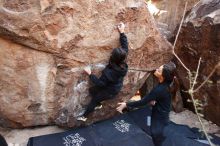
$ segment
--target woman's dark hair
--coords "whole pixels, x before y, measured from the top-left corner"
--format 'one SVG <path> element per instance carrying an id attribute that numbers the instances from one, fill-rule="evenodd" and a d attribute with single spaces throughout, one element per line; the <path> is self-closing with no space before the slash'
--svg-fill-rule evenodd
<path id="1" fill-rule="evenodd" d="M 0 146 L 8 146 L 8 145 L 4 137 L 0 134 Z"/>
<path id="2" fill-rule="evenodd" d="M 170 62 L 164 65 L 163 66 L 162 77 L 163 75 L 164 81 L 165 82 L 169 84 L 169 90 L 171 94 L 173 102 L 176 97 L 176 92 L 178 91 L 179 87 L 179 82 L 177 78 L 176 77 L 176 65 L 172 62 Z"/>
<path id="3" fill-rule="evenodd" d="M 113 49 L 113 50 L 111 54 L 111 56 L 109 62 L 111 64 L 122 65 L 120 64 L 124 63 L 127 55 L 126 51 L 120 48 L 117 48 Z"/>
<path id="4" fill-rule="evenodd" d="M 164 82 L 171 84 L 172 83 L 176 73 L 176 66 L 173 62 L 169 62 L 169 63 L 163 65 L 162 75 L 164 79 Z"/>

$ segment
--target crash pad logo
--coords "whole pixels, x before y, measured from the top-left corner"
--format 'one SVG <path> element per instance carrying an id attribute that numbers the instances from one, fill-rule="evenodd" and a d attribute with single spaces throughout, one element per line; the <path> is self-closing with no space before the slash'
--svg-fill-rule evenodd
<path id="1" fill-rule="evenodd" d="M 131 124 L 127 123 L 123 120 L 119 120 L 113 123 L 113 124 L 117 130 L 123 133 L 125 132 L 129 132 L 129 129 Z"/>
<path id="2" fill-rule="evenodd" d="M 66 146 L 81 146 L 82 145 L 85 140 L 86 142 L 86 139 L 82 137 L 77 133 L 74 135 L 75 134 L 71 134 L 65 137 L 63 137 L 64 143 L 62 143 Z"/>

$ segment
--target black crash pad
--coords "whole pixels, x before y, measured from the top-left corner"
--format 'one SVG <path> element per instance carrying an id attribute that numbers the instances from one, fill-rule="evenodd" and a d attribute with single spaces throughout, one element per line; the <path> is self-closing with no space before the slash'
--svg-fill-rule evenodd
<path id="1" fill-rule="evenodd" d="M 151 111 L 149 107 L 145 107 L 113 118 L 108 120 L 99 122 L 83 128 L 78 128 L 70 130 L 65 132 L 34 137 L 29 139 L 28 146 L 154 146 L 150 134 L 150 128 L 147 124 L 147 117 L 151 116 Z M 185 125 L 179 125 L 172 122 L 164 129 L 164 135 L 167 137 L 162 146 L 209 146 L 196 140 L 204 140 L 204 138 L 200 132 L 194 128 L 191 128 Z M 216 136 L 212 136 L 215 138 L 211 141 L 217 145 L 220 145 L 220 138 Z"/>

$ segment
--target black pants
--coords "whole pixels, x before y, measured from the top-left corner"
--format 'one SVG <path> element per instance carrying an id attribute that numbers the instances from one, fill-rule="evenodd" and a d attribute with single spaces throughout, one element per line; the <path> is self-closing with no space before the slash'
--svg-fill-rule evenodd
<path id="1" fill-rule="evenodd" d="M 1 134 L 0 136 L 0 146 L 8 146 L 8 145 L 5 139 Z"/>
<path id="2" fill-rule="evenodd" d="M 104 101 L 105 100 L 112 99 L 117 95 L 115 94 L 111 94 L 108 92 L 104 90 L 96 91 L 96 92 L 95 94 L 93 90 L 90 90 L 90 94 L 92 97 L 92 98 L 88 106 L 87 107 L 86 112 L 85 110 L 84 116 L 86 116 L 93 111 L 94 111 L 95 107 L 100 104 L 100 102 Z"/>
<path id="3" fill-rule="evenodd" d="M 151 133 L 153 141 L 155 146 L 162 146 L 162 144 L 166 137 L 165 137 L 163 133 L 165 126 L 167 126 L 169 122 L 169 117 L 167 116 L 157 116 L 159 115 L 155 116 L 153 113 L 151 120 Z"/>

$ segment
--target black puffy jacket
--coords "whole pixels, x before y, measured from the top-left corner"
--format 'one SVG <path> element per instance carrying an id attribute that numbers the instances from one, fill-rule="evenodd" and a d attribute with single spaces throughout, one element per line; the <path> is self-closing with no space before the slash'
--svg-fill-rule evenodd
<path id="1" fill-rule="evenodd" d="M 102 72 L 102 75 L 98 79 L 95 75 L 91 74 L 90 77 L 89 75 L 90 79 L 94 85 L 94 86 L 91 87 L 89 91 L 92 96 L 95 96 L 96 93 L 101 91 L 103 92 L 104 90 L 105 94 L 107 94 L 116 95 L 121 89 L 123 85 L 123 80 L 128 70 L 128 66 L 125 62 L 120 66 L 113 64 L 108 64 Z M 123 33 L 121 33 L 120 36 L 120 41 L 122 49 L 126 51 L 128 54 L 128 44 L 126 35 Z"/>

